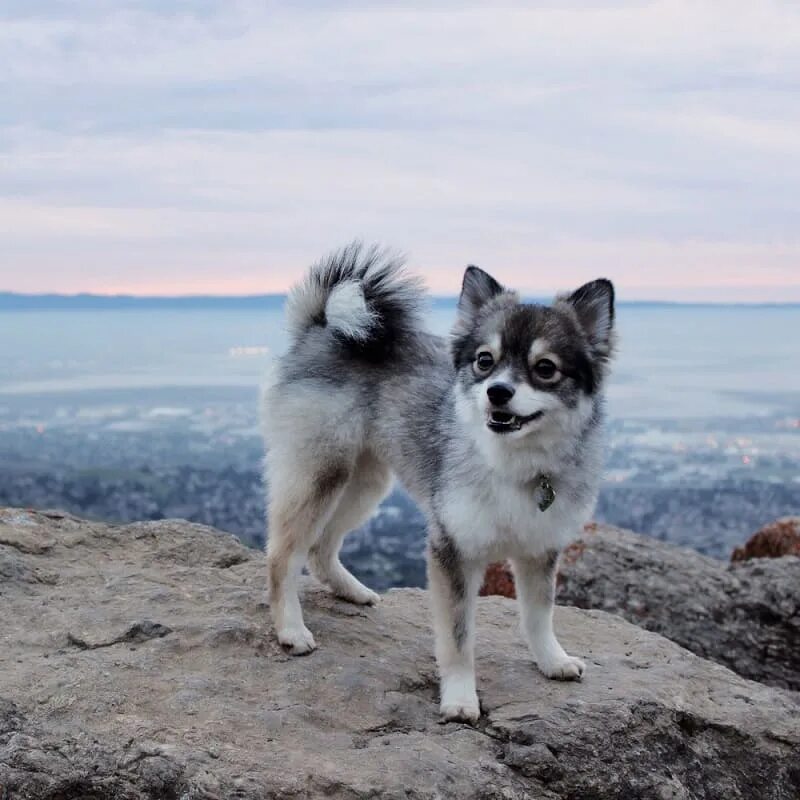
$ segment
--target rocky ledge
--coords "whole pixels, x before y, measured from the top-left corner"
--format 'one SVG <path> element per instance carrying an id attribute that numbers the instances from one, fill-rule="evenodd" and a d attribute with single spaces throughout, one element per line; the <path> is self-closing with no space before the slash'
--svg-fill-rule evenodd
<path id="1" fill-rule="evenodd" d="M 484 598 L 479 605 L 478 683 L 485 713 L 478 727 L 438 722 L 435 675 L 424 591 L 404 590 L 388 592 L 378 607 L 366 610 L 340 603 L 309 583 L 304 607 L 321 649 L 303 659 L 291 659 L 277 646 L 267 621 L 262 558 L 227 535 L 178 520 L 113 527 L 67 516 L 0 509 L 0 798 L 90 799 L 181 798 L 594 798 L 792 798 L 800 796 L 800 707 L 797 694 L 751 682 L 652 633 L 605 612 L 558 608 L 557 624 L 564 646 L 587 661 L 588 673 L 582 684 L 548 683 L 531 665 L 517 634 L 513 600 Z"/>
<path id="2" fill-rule="evenodd" d="M 800 557 L 760 558 L 728 564 L 684 548 L 671 547 L 650 538 L 604 526 L 596 526 L 565 554 L 559 590 L 559 602 L 616 613 L 636 624 L 663 635 L 702 656 L 723 664 L 743 676 L 779 687 L 800 690 Z"/>
<path id="3" fill-rule="evenodd" d="M 742 676 L 783 688 L 800 690 L 800 560 L 797 556 L 739 559 L 730 564 L 700 555 L 692 550 L 671 546 L 650 538 L 611 527 L 595 524 L 588 526 L 584 536 L 564 552 L 559 569 L 558 602 L 584 608 L 600 609 L 619 615 L 633 623 L 663 635 L 695 653 L 729 667 Z M 482 593 L 514 597 L 513 577 L 507 565 L 499 564 L 490 566 Z M 758 533 L 750 542 L 760 542 Z"/>

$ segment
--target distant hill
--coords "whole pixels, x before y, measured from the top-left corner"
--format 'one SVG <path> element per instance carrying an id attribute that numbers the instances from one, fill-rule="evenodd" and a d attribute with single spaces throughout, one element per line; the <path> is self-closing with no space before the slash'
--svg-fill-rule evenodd
<path id="1" fill-rule="evenodd" d="M 78 294 L 74 295 L 52 294 L 23 294 L 11 292 L 0 292 L 0 311 L 5 310 L 23 311 L 32 310 L 115 310 L 134 309 L 138 310 L 157 309 L 182 310 L 281 310 L 286 300 L 286 294 L 275 294 L 236 296 L 150 296 Z M 456 303 L 456 297 L 432 298 L 434 307 L 453 307 Z"/>
<path id="2" fill-rule="evenodd" d="M 9 292 L 0 292 L 0 310 L 92 310 L 157 309 L 191 310 L 204 309 L 259 309 L 266 310 L 282 308 L 285 300 L 285 295 L 274 294 L 243 296 L 193 296 L 157 297 L 122 295 L 111 296 L 88 294 L 67 295 L 55 294 L 21 294 Z"/>
<path id="3" fill-rule="evenodd" d="M 10 292 L 0 292 L 0 311 L 87 310 L 160 310 L 281 310 L 286 298 L 286 294 L 275 294 L 232 296 L 199 295 L 195 296 L 165 296 L 99 295 L 85 293 L 72 295 L 56 294 L 25 294 Z M 799 307 L 799 303 L 688 303 L 664 301 L 624 301 L 617 304 L 623 307 L 719 307 L 736 306 L 759 307 Z M 434 297 L 431 302 L 434 308 L 452 308 L 456 302 L 456 297 Z M 525 298 L 530 302 L 549 302 L 551 298 Z"/>

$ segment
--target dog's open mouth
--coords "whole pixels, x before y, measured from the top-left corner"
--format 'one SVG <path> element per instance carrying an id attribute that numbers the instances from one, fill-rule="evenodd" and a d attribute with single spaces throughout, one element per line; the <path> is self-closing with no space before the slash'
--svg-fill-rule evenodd
<path id="1" fill-rule="evenodd" d="M 494 410 L 489 413 L 487 421 L 487 425 L 492 432 L 503 433 L 513 432 L 519 430 L 525 425 L 541 417 L 544 412 L 540 410 L 526 416 L 518 416 L 506 411 Z"/>

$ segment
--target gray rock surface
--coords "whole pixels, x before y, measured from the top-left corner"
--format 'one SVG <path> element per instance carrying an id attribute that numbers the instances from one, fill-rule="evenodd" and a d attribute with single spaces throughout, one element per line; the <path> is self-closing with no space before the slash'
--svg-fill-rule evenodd
<path id="1" fill-rule="evenodd" d="M 590 800 L 645 798 L 765 798 L 789 800 L 800 796 L 800 709 L 796 694 L 745 680 L 659 636 L 603 612 L 558 608 L 557 625 L 566 648 L 588 661 L 588 676 L 580 685 L 548 682 L 532 667 L 517 634 L 514 601 L 487 597 L 479 604 L 479 689 L 486 714 L 477 728 L 437 722 L 435 675 L 424 591 L 391 591 L 377 608 L 364 610 L 339 602 L 309 584 L 304 608 L 321 649 L 306 658 L 290 658 L 278 648 L 266 619 L 263 559 L 228 536 L 184 521 L 168 521 L 116 527 L 61 516 L 0 509 L 0 798 L 75 798 L 347 798 L 564 798 Z"/>
<path id="2" fill-rule="evenodd" d="M 800 558 L 792 556 L 752 560 L 730 564 L 706 557 L 692 550 L 666 545 L 650 538 L 606 526 L 596 525 L 565 553 L 560 569 L 558 599 L 560 603 L 609 611 L 672 640 L 699 655 L 725 665 L 742 676 L 778 687 L 800 690 Z"/>

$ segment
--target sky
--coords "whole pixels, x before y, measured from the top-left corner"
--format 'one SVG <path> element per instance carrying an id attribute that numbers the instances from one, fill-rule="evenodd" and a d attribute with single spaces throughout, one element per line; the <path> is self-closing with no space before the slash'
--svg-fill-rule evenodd
<path id="1" fill-rule="evenodd" d="M 380 242 L 407 253 L 410 264 L 437 294 L 456 294 L 465 264 L 477 263 L 508 284 L 537 295 L 574 286 L 603 274 L 615 281 L 621 298 L 726 301 L 800 301 L 800 3 L 757 0 L 632 2 L 456 3 L 262 2 L 193 0 L 4 0 L 0 5 L 0 290 L 156 294 L 242 294 L 284 291 L 319 255 L 354 238 Z"/>

